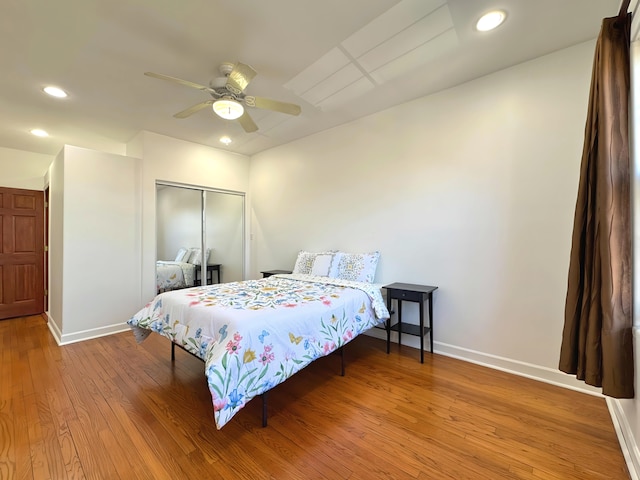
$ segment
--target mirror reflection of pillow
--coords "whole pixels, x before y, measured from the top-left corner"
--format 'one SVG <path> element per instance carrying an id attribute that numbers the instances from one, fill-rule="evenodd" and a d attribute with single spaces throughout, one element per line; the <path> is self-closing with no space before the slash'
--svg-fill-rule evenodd
<path id="1" fill-rule="evenodd" d="M 190 250 L 184 247 L 181 247 L 178 251 L 177 256 L 176 254 L 175 262 L 188 262 L 189 259 L 188 255 L 190 252 Z"/>
<path id="2" fill-rule="evenodd" d="M 195 258 L 196 251 L 200 252 L 199 251 L 199 249 L 193 248 L 189 248 L 188 251 L 183 260 L 183 262 L 188 263 L 193 263 L 193 259 Z"/>
<path id="3" fill-rule="evenodd" d="M 195 265 L 201 265 L 202 260 L 201 249 L 199 248 L 195 248 L 190 259 L 189 263 L 191 263 Z M 205 256 L 206 256 L 206 263 L 208 264 L 211 251 L 211 248 L 207 248 Z"/>

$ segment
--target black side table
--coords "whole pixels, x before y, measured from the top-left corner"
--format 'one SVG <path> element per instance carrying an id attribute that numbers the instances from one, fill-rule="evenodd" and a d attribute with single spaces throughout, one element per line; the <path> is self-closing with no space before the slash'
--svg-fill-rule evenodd
<path id="1" fill-rule="evenodd" d="M 387 291 L 387 302 L 390 313 L 392 309 L 392 300 L 396 298 L 397 304 L 397 314 L 398 322 L 392 326 L 390 317 L 386 322 L 387 340 L 387 353 L 390 353 L 390 336 L 391 330 L 398 332 L 398 344 L 401 345 L 401 334 L 406 333 L 420 337 L 420 361 L 424 364 L 424 337 L 428 332 L 430 336 L 430 352 L 433 353 L 433 292 L 439 287 L 433 286 L 420 285 L 401 283 L 392 283 L 384 287 Z M 420 318 L 419 325 L 407 324 L 402 324 L 402 301 L 410 301 L 419 303 Z M 424 304 L 426 301 L 428 305 L 429 323 L 425 326 Z"/>
<path id="2" fill-rule="evenodd" d="M 290 274 L 293 272 L 290 270 L 268 270 L 267 271 L 263 271 L 259 272 L 262 273 L 264 278 L 270 277 L 270 276 L 278 274 Z"/>
<path id="3" fill-rule="evenodd" d="M 208 264 L 206 268 L 206 281 L 208 285 L 210 281 L 213 284 L 213 271 L 217 272 L 217 283 L 221 283 L 221 264 Z M 196 269 L 195 280 L 194 285 L 198 286 L 202 285 L 201 276 L 201 265 L 196 265 Z"/>

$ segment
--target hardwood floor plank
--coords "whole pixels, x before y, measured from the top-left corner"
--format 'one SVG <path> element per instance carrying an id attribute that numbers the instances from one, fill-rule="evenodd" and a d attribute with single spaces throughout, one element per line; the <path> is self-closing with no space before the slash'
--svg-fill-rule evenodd
<path id="1" fill-rule="evenodd" d="M 25 411 L 27 422 L 27 428 L 30 450 L 30 459 L 33 471 L 33 477 L 41 479 L 51 478 L 50 471 L 50 467 L 47 460 L 47 455 L 46 446 L 41 429 L 40 419 L 38 412 L 37 399 L 34 393 L 23 398 L 25 406 Z"/>
<path id="2" fill-rule="evenodd" d="M 36 402 L 40 428 L 44 445 L 43 446 L 47 464 L 52 478 L 66 478 L 66 472 L 64 458 L 60 446 L 58 434 L 58 429 L 56 428 L 46 395 L 46 390 L 37 395 Z"/>
<path id="3" fill-rule="evenodd" d="M 137 459 L 132 455 L 129 455 L 129 451 L 123 448 L 121 443 L 122 437 L 117 437 L 111 429 L 99 432 L 100 437 L 111 460 L 117 473 L 117 478 L 129 478 L 133 480 L 140 478 L 133 462 Z"/>
<path id="4" fill-rule="evenodd" d="M 16 463 L 16 454 L 18 434 L 15 429 L 16 427 L 12 419 L 15 417 L 13 405 L 13 399 L 16 395 L 13 385 L 14 381 L 13 376 L 13 363 L 12 336 L 9 331 L 10 325 L 0 321 L 0 433 L 0 479 L 9 478 L 10 473 L 15 472 L 17 468 Z"/>
<path id="5" fill-rule="evenodd" d="M 527 480 L 630 479 L 604 399 L 549 385 L 439 355 L 426 355 L 422 365 L 414 348 L 394 348 L 387 356 L 384 341 L 362 335 L 346 346 L 347 376 L 339 376 L 340 358 L 334 354 L 318 360 L 269 393 L 269 427 L 261 428 L 261 400 L 253 400 L 221 430 L 216 429 L 202 362 L 179 350 L 175 363 L 170 360 L 169 341 L 154 334 L 138 346 L 129 332 L 58 347 L 41 316 L 0 321 L 0 478 L 38 480 L 76 478 L 99 479 L 173 479 L 177 478 L 365 480 L 383 479 Z"/>
<path id="6" fill-rule="evenodd" d="M 95 374 L 93 379 L 82 375 L 70 374 L 66 385 L 68 390 L 75 401 L 76 409 L 82 422 L 88 422 L 87 416 L 92 416 L 94 425 L 92 430 L 102 436 L 97 442 L 102 443 L 102 438 L 108 438 L 108 432 L 110 431 L 119 438 L 124 445 L 130 447 L 127 451 L 127 455 L 145 461 L 148 470 L 152 472 L 152 478 L 161 479 L 169 479 L 173 476 L 162 466 L 157 464 L 157 450 L 153 450 L 145 436 L 146 431 L 140 433 L 140 428 L 132 423 L 132 419 L 125 410 L 126 402 L 121 401 L 110 402 L 111 399 L 104 396 L 108 389 L 97 389 L 93 380 L 99 380 L 100 363 L 94 362 L 91 366 Z M 90 450 L 84 452 L 83 465 L 88 463 L 90 467 L 85 467 L 85 471 L 93 471 L 99 467 L 96 462 L 101 462 L 106 465 L 119 461 L 119 456 L 113 457 L 117 452 L 110 452 L 95 459 Z M 84 361 L 86 365 L 86 358 L 82 358 L 80 349 L 75 349 L 71 358 L 74 362 Z M 154 420 L 150 414 L 141 421 L 143 425 Z M 91 345 L 86 345 L 87 350 L 91 351 Z M 77 390 L 79 385 L 82 390 Z"/>
<path id="7" fill-rule="evenodd" d="M 15 456 L 15 479 L 30 479 L 34 478 L 33 468 L 30 451 L 30 440 L 28 432 L 28 422 L 25 407 L 25 401 L 21 390 L 16 390 L 12 399 L 12 415 L 13 436 L 6 439 L 3 435 L 3 442 L 13 443 L 15 448 L 14 452 Z M 0 478 L 11 478 L 11 476 L 5 477 L 0 475 Z"/>
<path id="8" fill-rule="evenodd" d="M 124 402 L 122 403 L 115 403 L 110 406 L 116 419 L 111 426 L 114 436 L 120 439 L 126 439 L 127 454 L 131 459 L 140 478 L 151 478 L 155 480 L 168 480 L 173 478 L 170 472 L 165 468 L 164 461 L 160 461 L 164 455 L 170 455 L 170 451 L 166 453 L 158 447 L 151 431 L 140 426 L 152 421 L 149 417 L 141 417 L 131 405 Z"/>
<path id="9" fill-rule="evenodd" d="M 16 446 L 15 442 L 17 437 L 12 420 L 14 416 L 10 400 L 0 399 L 0 479 L 9 478 L 11 472 L 17 471 L 16 460 Z"/>
<path id="10" fill-rule="evenodd" d="M 105 445 L 100 437 L 100 432 L 88 429 L 79 419 L 69 421 L 69 429 L 71 432 L 82 467 L 83 471 L 87 479 L 119 478 L 115 466 L 107 454 Z"/>
<path id="11" fill-rule="evenodd" d="M 352 472 L 349 468 L 340 462 L 336 462 L 335 458 L 324 451 L 314 448 L 316 444 L 310 435 L 300 436 L 297 432 L 293 432 L 289 427 L 288 422 L 283 422 L 280 417 L 275 417 L 269 424 L 269 428 L 279 433 L 281 437 L 281 441 L 286 443 L 287 448 L 292 452 L 291 456 L 301 462 L 308 463 L 317 473 L 308 478 L 329 478 L 344 479 L 349 478 Z"/>

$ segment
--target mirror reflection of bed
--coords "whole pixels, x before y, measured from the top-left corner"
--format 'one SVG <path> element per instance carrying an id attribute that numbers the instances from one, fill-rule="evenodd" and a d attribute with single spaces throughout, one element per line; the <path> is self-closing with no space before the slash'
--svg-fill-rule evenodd
<path id="1" fill-rule="evenodd" d="M 166 291 L 216 283 L 244 280 L 244 249 L 243 240 L 244 218 L 244 194 L 234 192 L 218 191 L 201 187 L 178 185 L 158 182 L 156 188 L 156 230 L 157 242 L 156 283 L 158 293 Z"/>

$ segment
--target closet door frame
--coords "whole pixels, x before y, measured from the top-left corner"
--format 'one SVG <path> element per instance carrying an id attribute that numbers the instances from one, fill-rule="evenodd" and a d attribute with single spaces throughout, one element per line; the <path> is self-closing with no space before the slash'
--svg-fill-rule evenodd
<path id="1" fill-rule="evenodd" d="M 156 204 L 157 206 L 157 192 L 159 186 L 180 188 L 198 191 L 200 192 L 200 223 L 201 231 L 200 246 L 201 250 L 200 275 L 204 285 L 207 283 L 207 261 L 205 261 L 207 244 L 206 237 L 207 236 L 206 221 L 207 212 L 206 207 L 207 193 L 224 194 L 240 197 L 242 201 L 241 212 L 241 269 L 241 280 L 245 280 L 246 264 L 246 196 L 245 192 L 236 191 L 196 185 L 166 181 L 156 180 Z M 156 246 L 158 240 L 156 227 Z M 156 206 L 156 216 L 158 214 L 158 210 Z M 158 255 L 156 250 L 156 261 Z M 158 222 L 156 218 L 156 225 Z"/>

